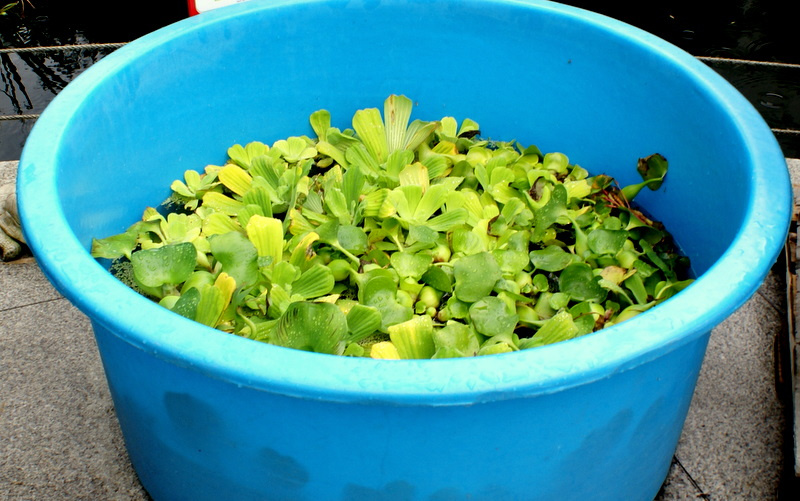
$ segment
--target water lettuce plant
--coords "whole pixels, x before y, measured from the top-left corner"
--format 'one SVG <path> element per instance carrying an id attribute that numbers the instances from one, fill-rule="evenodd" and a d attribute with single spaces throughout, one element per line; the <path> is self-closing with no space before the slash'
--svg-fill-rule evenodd
<path id="1" fill-rule="evenodd" d="M 385 100 L 383 114 L 376 107 L 355 111 L 350 129 L 337 129 L 324 109 L 310 115 L 314 136 L 293 136 L 267 144 L 258 141 L 230 147 L 225 165 L 208 165 L 201 171 L 189 170 L 171 184 L 172 196 L 160 208 L 146 207 L 142 218 L 123 233 L 93 241 L 92 255 L 112 261 L 111 271 L 136 290 L 178 314 L 231 334 L 286 347 L 329 354 L 390 359 L 434 359 L 506 353 L 568 340 L 622 322 L 659 304 L 690 284 L 687 259 L 679 254 L 667 230 L 631 203 L 642 188 L 659 189 L 667 172 L 667 160 L 657 153 L 637 161 L 643 182 L 621 188 L 609 175 L 592 175 L 560 153 L 543 153 L 535 146 L 485 139 L 474 121 L 444 117 L 436 121 L 411 120 L 412 101 L 394 94 Z"/>

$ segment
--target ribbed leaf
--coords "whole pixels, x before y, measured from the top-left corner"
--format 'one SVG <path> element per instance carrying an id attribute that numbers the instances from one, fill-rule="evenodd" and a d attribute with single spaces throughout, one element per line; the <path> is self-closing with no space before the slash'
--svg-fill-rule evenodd
<path id="1" fill-rule="evenodd" d="M 264 179 L 259 177 L 260 178 L 255 178 L 250 188 L 243 197 L 242 202 L 246 204 L 254 204 L 260 206 L 264 215 L 270 217 L 273 215 L 272 204 L 274 199 L 277 199 L 278 197 L 274 189 L 272 189 Z"/>
<path id="2" fill-rule="evenodd" d="M 386 217 L 391 216 L 382 215 L 381 207 L 382 208 L 390 190 L 386 188 L 375 190 L 365 195 L 364 217 Z"/>
<path id="3" fill-rule="evenodd" d="M 325 155 L 331 158 L 337 163 L 346 169 L 349 165 L 349 164 L 346 158 L 346 153 L 324 140 L 320 140 L 315 147 L 320 154 Z"/>
<path id="4" fill-rule="evenodd" d="M 433 214 L 443 206 L 450 192 L 446 186 L 442 185 L 434 185 L 425 191 L 422 197 L 414 210 L 413 221 L 421 224 L 428 220 Z"/>
<path id="5" fill-rule="evenodd" d="M 424 315 L 419 316 L 415 316 L 410 320 L 388 327 L 390 339 L 397 349 L 398 353 L 402 359 L 430 359 L 436 350 L 433 338 L 433 327 L 431 317 Z"/>
<path id="6" fill-rule="evenodd" d="M 401 358 L 397 349 L 391 341 L 383 341 L 373 344 L 370 351 L 370 357 L 374 359 L 393 360 L 398 360 Z"/>
<path id="7" fill-rule="evenodd" d="M 223 271 L 217 278 L 213 285 L 206 284 L 200 288 L 200 298 L 197 305 L 196 315 L 195 320 L 210 327 L 216 327 L 220 318 L 230 302 L 233 293 L 236 287 L 236 283 L 234 279 Z"/>
<path id="8" fill-rule="evenodd" d="M 353 342 L 357 342 L 362 340 L 376 332 L 381 327 L 381 313 L 375 308 L 358 304 L 354 304 L 346 316 L 348 328 L 350 334 L 349 341 Z"/>
<path id="9" fill-rule="evenodd" d="M 429 179 L 434 179 L 445 176 L 448 173 L 450 165 L 446 157 L 442 156 L 431 155 L 424 160 L 423 164 L 427 167 Z"/>
<path id="10" fill-rule="evenodd" d="M 227 164 L 218 172 L 218 178 L 223 185 L 238 195 L 244 195 L 249 189 L 252 182 L 252 177 L 243 169 L 237 165 L 233 164 Z"/>
<path id="11" fill-rule="evenodd" d="M 244 169 L 249 169 L 253 158 L 267 154 L 269 147 L 263 143 L 256 141 L 254 141 L 243 147 L 239 144 L 234 145 L 228 149 L 227 154 L 232 161 Z"/>
<path id="12" fill-rule="evenodd" d="M 419 162 L 415 162 L 415 163 L 408 165 L 399 172 L 398 179 L 401 186 L 412 185 L 416 185 L 422 187 L 423 192 L 427 191 L 429 184 L 429 179 L 428 170 L 426 166 Z"/>
<path id="13" fill-rule="evenodd" d="M 413 105 L 412 101 L 405 96 L 399 95 L 391 95 L 384 101 L 384 112 L 386 143 L 388 148 L 387 153 L 399 150 L 405 149 L 407 125 L 410 117 Z"/>
<path id="14" fill-rule="evenodd" d="M 391 153 L 388 157 L 386 163 L 386 175 L 391 179 L 397 181 L 402 170 L 414 161 L 414 153 L 409 150 L 398 150 Z"/>
<path id="15" fill-rule="evenodd" d="M 196 309 L 195 321 L 199 322 L 210 327 L 215 327 L 220 316 L 225 308 L 225 303 L 220 290 L 212 285 L 205 285 L 200 292 L 200 297 Z"/>
<path id="16" fill-rule="evenodd" d="M 356 167 L 360 169 L 364 174 L 372 179 L 378 178 L 382 169 L 377 159 L 371 155 L 367 148 L 363 143 L 360 142 L 346 149 L 345 157 L 351 168 Z"/>
<path id="17" fill-rule="evenodd" d="M 576 337 L 579 333 L 579 329 L 575 324 L 571 314 L 565 310 L 561 310 L 543 324 L 532 338 L 527 339 L 520 343 L 520 348 L 524 349 L 536 347 L 563 341 Z"/>
<path id="18" fill-rule="evenodd" d="M 236 231 L 240 231 L 243 229 L 233 219 L 221 212 L 214 212 L 206 217 L 203 221 L 202 226 L 202 231 L 204 235 L 208 236 Z"/>
<path id="19" fill-rule="evenodd" d="M 267 155 L 263 155 L 255 158 L 252 161 L 252 166 L 249 172 L 255 177 L 262 177 L 269 184 L 273 191 L 277 191 L 280 186 L 280 177 L 285 169 L 281 163 L 281 160 Z"/>
<path id="20" fill-rule="evenodd" d="M 349 213 L 352 213 L 358 204 L 366 182 L 366 178 L 359 168 L 353 168 L 345 171 L 342 177 L 341 189 L 346 201 L 346 205 Z"/>
<path id="21" fill-rule="evenodd" d="M 243 207 L 243 203 L 221 193 L 215 192 L 206 192 L 202 198 L 203 206 L 219 211 L 230 216 L 236 216 Z"/>
<path id="22" fill-rule="evenodd" d="M 335 305 L 330 303 L 294 302 L 287 307 L 273 331 L 273 337 L 276 343 L 286 347 L 315 352 L 340 355 L 344 350 L 348 330 L 345 314 Z"/>
<path id="23" fill-rule="evenodd" d="M 307 264 L 314 255 L 310 248 L 312 244 L 319 239 L 319 235 L 315 232 L 312 231 L 303 236 L 292 251 L 289 260 L 290 264 L 291 264 L 299 269 L 304 270 Z"/>
<path id="24" fill-rule="evenodd" d="M 439 122 L 425 122 L 418 120 L 416 120 L 411 123 L 406 132 L 404 140 L 404 148 L 410 150 L 415 150 L 424 142 L 429 138 L 439 125 Z"/>
<path id="25" fill-rule="evenodd" d="M 283 225 L 282 221 L 274 218 L 255 215 L 250 218 L 246 228 L 247 235 L 260 257 L 271 257 L 274 264 L 282 260 L 284 243 Z"/>
<path id="26" fill-rule="evenodd" d="M 292 293 L 302 296 L 306 299 L 316 298 L 330 293 L 335 284 L 332 271 L 328 267 L 321 264 L 316 264 L 301 274 L 299 278 L 292 284 Z"/>
<path id="27" fill-rule="evenodd" d="M 330 113 L 326 110 L 318 110 L 310 115 L 310 124 L 320 141 L 324 140 L 326 138 L 327 132 L 331 125 Z"/>
<path id="28" fill-rule="evenodd" d="M 380 163 L 386 160 L 388 152 L 384 125 L 380 115 L 380 111 L 376 108 L 369 108 L 356 111 L 352 121 L 353 128 L 362 141 L 370 155 Z"/>

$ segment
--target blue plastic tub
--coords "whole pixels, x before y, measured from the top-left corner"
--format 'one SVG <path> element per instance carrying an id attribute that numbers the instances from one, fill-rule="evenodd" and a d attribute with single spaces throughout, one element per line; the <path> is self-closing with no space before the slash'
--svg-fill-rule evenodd
<path id="1" fill-rule="evenodd" d="M 660 39 L 606 17 L 544 1 L 253 1 L 186 19 L 133 42 L 97 63 L 61 92 L 36 123 L 21 158 L 17 190 L 26 237 L 48 279 L 91 319 L 129 454 L 143 484 L 156 500 L 245 499 L 444 499 L 641 500 L 653 498 L 665 478 L 684 422 L 711 329 L 744 303 L 758 288 L 782 247 L 790 220 L 791 190 L 784 158 L 769 128 L 746 100 L 707 66 Z M 355 109 L 380 105 L 390 93 L 405 94 L 417 102 L 414 118 L 471 117 L 493 136 L 564 153 L 592 172 L 613 174 L 623 185 L 636 181 L 635 159 L 658 151 L 670 160 L 670 173 L 661 191 L 643 192 L 637 200 L 667 225 L 692 261 L 698 278 L 692 286 L 651 311 L 611 328 L 572 341 L 511 354 L 453 360 L 392 362 L 338 357 L 290 350 L 240 338 L 197 325 L 140 297 L 109 274 L 88 252 L 92 238 L 118 233 L 140 217 L 142 208 L 166 199 L 169 183 L 184 171 L 223 161 L 229 145 L 310 133 L 308 114 L 323 107 L 331 111 L 336 126 L 347 127 Z"/>

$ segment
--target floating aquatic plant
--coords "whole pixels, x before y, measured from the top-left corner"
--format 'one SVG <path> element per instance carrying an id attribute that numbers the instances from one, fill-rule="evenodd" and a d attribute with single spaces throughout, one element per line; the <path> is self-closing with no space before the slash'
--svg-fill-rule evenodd
<path id="1" fill-rule="evenodd" d="M 383 114 L 376 108 L 357 110 L 350 129 L 333 128 L 328 111 L 315 111 L 309 120 L 316 137 L 292 136 L 269 145 L 259 142 L 230 146 L 226 165 L 207 165 L 202 172 L 190 170 L 173 183 L 167 210 L 145 209 L 143 217 L 124 233 L 93 241 L 92 255 L 113 260 L 112 269 L 135 289 L 177 314 L 232 334 L 282 346 L 323 353 L 390 359 L 448 358 L 503 353 L 565 341 L 623 321 L 649 309 L 688 286 L 688 262 L 677 250 L 664 227 L 631 204 L 642 188 L 658 189 L 666 176 L 668 163 L 659 153 L 639 160 L 637 167 L 643 182 L 621 188 L 607 174 L 592 175 L 560 153 L 542 153 L 537 147 L 483 138 L 476 122 L 445 117 L 437 121 L 410 121 L 412 103 L 407 97 L 394 95 L 385 100 Z"/>

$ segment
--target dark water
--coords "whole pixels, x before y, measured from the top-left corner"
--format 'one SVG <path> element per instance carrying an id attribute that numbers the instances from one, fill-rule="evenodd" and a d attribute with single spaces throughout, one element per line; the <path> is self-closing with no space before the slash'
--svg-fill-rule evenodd
<path id="1" fill-rule="evenodd" d="M 82 44 L 124 43 L 186 17 L 188 13 L 186 1 L 172 0 L 147 0 L 134 2 L 136 9 L 126 9 L 120 2 L 100 1 L 32 0 L 34 7 L 25 4 L 24 11 L 17 7 L 4 16 L 0 16 L 0 45 L 4 48 L 59 46 Z M 60 90 L 84 70 L 114 50 L 114 48 L 58 51 L 0 53 L 0 116 L 39 114 Z M 25 141 L 36 119 L 16 120 L 0 120 L 0 160 L 18 160 Z M 12 0 L 0 0 L 1 7 Z"/>
<path id="2" fill-rule="evenodd" d="M 724 58 L 733 60 L 702 59 L 741 91 L 759 111 L 773 130 L 787 156 L 800 157 L 800 49 L 795 27 L 799 19 L 794 15 L 793 2 L 782 0 L 721 0 L 624 3 L 604 0 L 569 0 L 562 2 L 610 16 L 643 29 L 672 43 L 701 58 Z M 5 16 L 0 16 L 0 42 L 4 48 L 30 47 L 95 43 L 125 43 L 188 16 L 186 0 L 144 0 L 130 3 L 136 8 L 126 8 L 122 3 L 96 0 L 34 0 L 35 9 L 27 5 L 23 14 L 18 8 Z M 73 78 L 114 49 L 109 48 L 27 53 L 0 53 L 0 116 L 39 114 L 56 94 Z M 0 120 L 0 160 L 17 160 L 34 120 Z M 0 0 L 1 6 L 11 0 Z"/>

